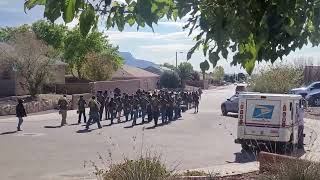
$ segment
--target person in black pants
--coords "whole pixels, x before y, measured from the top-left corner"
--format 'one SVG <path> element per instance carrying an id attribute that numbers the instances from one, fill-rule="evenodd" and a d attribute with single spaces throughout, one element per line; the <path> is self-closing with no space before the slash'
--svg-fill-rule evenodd
<path id="1" fill-rule="evenodd" d="M 89 119 L 86 124 L 86 129 L 88 130 L 92 122 L 93 123 L 97 123 L 98 128 L 101 129 L 102 127 L 100 123 L 99 114 L 100 109 L 99 106 L 100 106 L 99 102 L 97 102 L 95 97 L 93 96 L 91 100 L 88 105 L 90 109 L 89 115 Z"/>
<path id="2" fill-rule="evenodd" d="M 86 119 L 85 108 L 86 104 L 87 104 L 83 97 L 84 96 L 80 96 L 80 98 L 78 102 L 78 115 L 79 113 L 78 124 L 82 123 L 81 122 L 81 117 L 83 114 L 84 122 L 85 123 L 86 123 Z"/>
<path id="3" fill-rule="evenodd" d="M 18 118 L 18 122 L 17 131 L 22 131 L 21 128 L 21 126 L 23 122 L 23 117 L 26 117 L 27 115 L 23 104 L 23 100 L 21 99 L 18 100 L 18 105 L 16 107 L 16 117 Z"/>
<path id="4" fill-rule="evenodd" d="M 152 101 L 152 113 L 154 121 L 154 126 L 157 126 L 158 125 L 158 121 L 160 113 L 159 107 L 160 109 L 160 103 L 157 96 L 155 95 L 154 94 Z"/>

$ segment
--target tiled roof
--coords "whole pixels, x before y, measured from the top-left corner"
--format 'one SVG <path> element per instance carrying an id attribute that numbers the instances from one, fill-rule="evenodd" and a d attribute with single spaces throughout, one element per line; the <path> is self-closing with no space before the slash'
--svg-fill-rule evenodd
<path id="1" fill-rule="evenodd" d="M 123 67 L 119 69 L 113 74 L 112 78 L 135 78 L 152 77 L 159 77 L 159 75 L 146 71 L 142 69 L 126 65 L 123 66 Z"/>

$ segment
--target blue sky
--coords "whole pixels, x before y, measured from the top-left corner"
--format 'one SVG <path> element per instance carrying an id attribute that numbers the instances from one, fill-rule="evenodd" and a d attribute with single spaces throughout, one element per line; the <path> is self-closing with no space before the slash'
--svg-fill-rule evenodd
<path id="1" fill-rule="evenodd" d="M 126 27 L 124 32 L 120 32 L 115 29 L 104 31 L 104 24 L 103 20 L 99 25 L 100 29 L 107 35 L 108 35 L 110 40 L 114 45 L 118 45 L 121 51 L 131 52 L 136 58 L 145 59 L 160 64 L 167 62 L 175 65 L 175 52 L 180 51 L 184 53 L 178 55 L 178 62 L 186 61 L 186 55 L 188 51 L 194 44 L 193 38 L 187 36 L 189 31 L 183 31 L 182 28 L 184 24 L 183 20 L 178 22 L 169 22 L 164 20 L 154 27 L 155 33 L 149 28 L 144 28 L 137 31 L 135 27 Z M 24 0 L 0 0 L 0 26 L 18 26 L 24 24 L 29 24 L 43 17 L 43 7 L 37 7 L 29 11 L 25 15 L 23 7 Z M 287 58 L 292 63 L 306 63 L 295 59 L 302 58 L 307 60 L 309 65 L 312 59 L 312 64 L 320 65 L 320 48 L 304 47 L 303 49 L 290 54 Z M 243 71 L 240 67 L 231 67 L 229 63 L 232 57 L 230 55 L 229 60 L 221 60 L 217 65 L 222 65 L 227 73 Z M 190 61 L 196 70 L 199 70 L 199 63 L 205 59 L 202 54 L 202 52 L 196 52 Z M 77 23 L 75 22 L 70 24 L 71 26 Z M 264 66 L 260 64 L 257 68 Z"/>

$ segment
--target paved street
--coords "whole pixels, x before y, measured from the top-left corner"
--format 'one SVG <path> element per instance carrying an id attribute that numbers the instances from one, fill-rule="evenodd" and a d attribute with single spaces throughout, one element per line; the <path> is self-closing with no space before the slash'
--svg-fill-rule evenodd
<path id="1" fill-rule="evenodd" d="M 177 169 L 203 168 L 211 166 L 226 164 L 230 162 L 246 162 L 246 155 L 240 153 L 240 146 L 233 143 L 236 133 L 237 118 L 232 117 L 222 117 L 220 110 L 220 104 L 228 97 L 234 93 L 234 86 L 212 89 L 204 92 L 200 105 L 199 114 L 193 114 L 193 109 L 183 114 L 183 118 L 166 125 L 154 128 L 152 123 L 130 127 L 131 122 L 118 124 L 108 127 L 109 121 L 102 121 L 103 129 L 97 129 L 96 124 L 92 125 L 93 130 L 90 132 L 81 131 L 85 128 L 81 125 L 74 125 L 77 121 L 77 115 L 75 110 L 68 113 L 68 120 L 69 126 L 59 128 L 60 121 L 60 117 L 58 113 L 45 114 L 36 115 L 27 117 L 22 127 L 24 131 L 17 133 L 13 132 L 16 128 L 16 119 L 12 117 L 0 120 L 0 145 L 1 149 L 0 160 L 0 179 L 28 180 L 39 179 L 77 179 L 90 171 L 90 168 L 84 168 L 84 161 L 88 161 L 93 160 L 99 164 L 98 153 L 104 156 L 108 156 L 108 150 L 111 150 L 112 160 L 119 161 L 124 155 L 132 157 L 140 154 L 141 150 L 153 152 L 160 154 L 167 164 L 173 168 L 177 166 Z"/>

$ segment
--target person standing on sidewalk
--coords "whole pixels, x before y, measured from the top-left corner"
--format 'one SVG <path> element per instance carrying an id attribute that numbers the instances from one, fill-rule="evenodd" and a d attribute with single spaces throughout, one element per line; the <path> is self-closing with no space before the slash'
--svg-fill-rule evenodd
<path id="1" fill-rule="evenodd" d="M 62 118 L 61 122 L 61 126 L 63 126 L 67 124 L 66 119 L 67 117 L 68 103 L 66 96 L 67 95 L 63 95 L 63 97 L 59 99 L 58 103 L 59 109 L 59 114 L 61 114 Z"/>
<path id="2" fill-rule="evenodd" d="M 79 113 L 78 124 L 82 123 L 81 122 L 81 117 L 83 114 L 84 122 L 85 123 L 86 123 L 86 119 L 85 108 L 86 104 L 87 104 L 83 97 L 84 96 L 80 96 L 80 98 L 78 102 L 78 115 Z"/>
<path id="3" fill-rule="evenodd" d="M 97 103 L 95 96 L 93 96 L 88 105 L 90 109 L 89 115 L 89 119 L 86 124 L 86 129 L 88 130 L 90 125 L 94 123 L 97 123 L 99 129 L 103 127 L 101 126 L 100 121 L 100 117 L 99 113 L 100 109 L 100 105 L 98 101 Z M 92 123 L 90 122 L 93 121 Z"/>
<path id="4" fill-rule="evenodd" d="M 21 128 L 21 126 L 23 122 L 23 117 L 26 117 L 27 115 L 23 104 L 23 100 L 21 99 L 18 100 L 18 105 L 16 107 L 16 117 L 18 118 L 18 122 L 17 131 L 22 131 Z"/>

